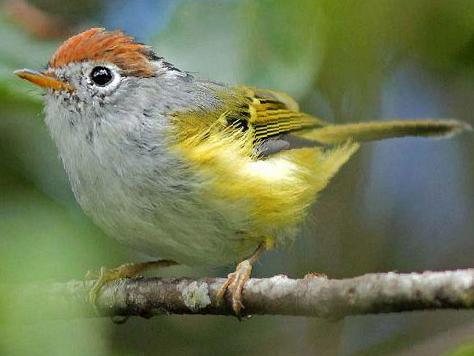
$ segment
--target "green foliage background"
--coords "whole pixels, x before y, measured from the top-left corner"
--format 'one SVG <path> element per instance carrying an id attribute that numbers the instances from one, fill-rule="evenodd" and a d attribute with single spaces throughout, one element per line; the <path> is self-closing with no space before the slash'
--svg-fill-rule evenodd
<path id="1" fill-rule="evenodd" d="M 8 284 L 81 279 L 87 271 L 142 258 L 102 234 L 81 211 L 74 199 L 42 119 L 41 92 L 12 76 L 15 68 L 42 68 L 60 40 L 40 40 L 31 35 L 2 10 L 0 17 L 0 355 L 139 355 L 147 354 L 200 355 L 276 354 L 366 355 L 411 352 L 415 354 L 445 354 L 466 355 L 472 353 L 472 312 L 445 312 L 357 317 L 337 322 L 291 317 L 256 317 L 243 323 L 227 317 L 164 316 L 150 320 L 130 319 L 125 325 L 113 325 L 108 319 L 29 322 L 19 318 L 23 309 L 8 297 Z M 272 88 L 288 92 L 301 102 L 302 109 L 336 122 L 355 121 L 381 118 L 388 108 L 415 116 L 434 100 L 440 115 L 459 118 L 474 124 L 474 3 L 469 0 L 446 1 L 438 0 L 329 0 L 185 1 L 174 6 L 163 29 L 141 36 L 178 67 L 215 80 Z M 282 273 L 297 277 L 313 270 L 326 273 L 332 277 L 348 277 L 363 273 L 393 270 L 403 271 L 471 267 L 474 253 L 473 135 L 465 135 L 449 141 L 423 141 L 424 151 L 409 139 L 365 146 L 337 177 L 315 207 L 313 220 L 290 250 L 268 253 L 257 267 L 254 275 L 265 276 Z M 36 6 L 74 20 L 74 31 L 108 24 L 100 14 L 104 2 L 90 1 L 66 11 L 66 2 L 35 0 Z M 420 93 L 401 105 L 390 95 L 404 93 L 413 82 L 396 79 L 408 67 L 414 82 L 421 81 L 429 99 Z M 173 268 L 159 275 L 225 275 L 233 266 L 214 270 Z M 389 186 L 374 152 L 379 149 L 384 153 L 382 160 L 395 171 L 404 173 L 396 184 Z M 415 204 L 419 196 L 427 199 L 429 205 L 406 219 L 404 213 L 414 201 L 399 199 L 410 188 Z M 450 223 L 453 213 L 455 223 L 441 241 L 431 241 L 430 236 Z M 425 166 L 437 168 L 427 177 L 422 172 Z M 421 164 L 406 167 L 412 156 Z M 440 214 L 434 220 L 429 217 L 431 208 Z M 420 226 L 426 238 L 418 240 Z M 409 153 L 400 158 L 399 150 Z M 382 187 L 382 195 L 373 187 Z M 436 187 L 427 193 L 426 186 Z"/>

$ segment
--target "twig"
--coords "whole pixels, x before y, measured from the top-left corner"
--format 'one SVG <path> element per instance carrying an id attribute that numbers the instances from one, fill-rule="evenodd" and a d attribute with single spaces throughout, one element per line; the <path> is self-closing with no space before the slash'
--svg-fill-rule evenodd
<path id="1" fill-rule="evenodd" d="M 291 279 L 282 275 L 261 279 L 251 279 L 246 285 L 244 292 L 245 314 L 256 314 L 308 316 L 336 319 L 351 315 L 396 312 L 435 309 L 469 309 L 474 307 L 474 269 L 452 271 L 400 274 L 391 272 L 387 273 L 371 274 L 348 279 L 336 280 L 317 275 L 308 275 L 303 279 Z M 146 318 L 163 314 L 199 314 L 232 315 L 229 299 L 219 305 L 216 295 L 219 288 L 224 282 L 224 278 L 211 278 L 195 279 L 183 278 L 169 279 L 149 278 L 147 279 L 123 280 L 104 285 L 98 300 L 98 311 L 103 316 L 141 316 Z M 10 287 L 7 302 L 11 307 L 21 311 L 19 318 L 23 320 L 61 318 L 87 317 L 98 316 L 87 300 L 88 292 L 93 282 L 70 281 L 63 283 Z"/>

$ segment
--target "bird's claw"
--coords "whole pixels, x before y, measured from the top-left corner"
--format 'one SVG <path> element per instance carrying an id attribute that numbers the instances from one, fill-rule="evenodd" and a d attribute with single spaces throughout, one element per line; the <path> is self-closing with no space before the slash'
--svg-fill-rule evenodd
<path id="1" fill-rule="evenodd" d="M 235 272 L 229 274 L 227 279 L 220 289 L 217 295 L 218 301 L 225 300 L 226 291 L 230 293 L 232 305 L 232 309 L 239 320 L 242 320 L 242 310 L 246 308 L 243 303 L 243 289 L 246 283 L 250 278 L 252 270 L 252 265 L 247 259 L 238 264 Z"/>
<path id="2" fill-rule="evenodd" d="M 86 275 L 86 279 L 90 279 L 96 277 L 94 283 L 92 287 L 89 291 L 89 301 L 97 312 L 98 304 L 97 306 L 97 301 L 100 291 L 104 284 L 108 282 L 113 280 L 112 275 L 114 270 L 108 270 L 104 267 L 101 267 L 98 277 L 95 272 L 88 271 Z"/>
<path id="3" fill-rule="evenodd" d="M 134 268 L 134 264 L 125 264 L 116 268 L 110 269 L 104 268 L 106 267 L 101 267 L 98 276 L 93 272 L 89 271 L 86 275 L 86 279 L 93 277 L 96 277 L 93 285 L 89 292 L 89 301 L 97 311 L 98 306 L 97 304 L 97 300 L 100 294 L 100 290 L 106 283 L 126 278 L 133 278 L 138 276 Z"/>
<path id="4" fill-rule="evenodd" d="M 100 294 L 101 289 L 106 283 L 122 279 L 139 278 L 142 273 L 147 270 L 153 268 L 167 267 L 176 265 L 176 262 L 169 260 L 157 260 L 155 261 L 151 261 L 139 263 L 127 263 L 112 269 L 108 269 L 104 267 L 101 267 L 99 274 L 94 273 L 90 271 L 86 274 L 85 278 L 86 280 L 95 279 L 95 282 L 89 292 L 89 301 L 97 312 L 98 310 L 97 300 Z"/>

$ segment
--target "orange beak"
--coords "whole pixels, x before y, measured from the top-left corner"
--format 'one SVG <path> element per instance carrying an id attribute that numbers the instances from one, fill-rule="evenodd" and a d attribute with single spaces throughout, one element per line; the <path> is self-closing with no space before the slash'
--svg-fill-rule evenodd
<path id="1" fill-rule="evenodd" d="M 73 91 L 74 87 L 68 83 L 64 82 L 60 80 L 50 73 L 44 73 L 27 69 L 21 69 L 23 70 L 18 70 L 13 73 L 23 79 L 27 80 L 36 85 L 42 88 L 50 89 L 58 91 Z"/>

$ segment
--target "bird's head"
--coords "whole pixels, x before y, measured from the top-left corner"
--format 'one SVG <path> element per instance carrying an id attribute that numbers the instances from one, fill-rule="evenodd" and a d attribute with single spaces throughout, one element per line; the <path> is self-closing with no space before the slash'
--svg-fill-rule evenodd
<path id="1" fill-rule="evenodd" d="M 109 31 L 99 28 L 93 28 L 74 36 L 65 41 L 53 55 L 44 71 L 35 71 L 26 69 L 15 71 L 16 75 L 46 90 L 47 105 L 54 104 L 56 110 L 63 108 L 71 112 L 83 113 L 92 110 L 99 111 L 103 108 L 121 107 L 142 101 L 150 90 L 155 91 L 160 84 L 155 78 L 162 78 L 161 82 L 172 81 L 187 75 L 157 56 L 149 46 L 136 42 L 133 37 L 126 35 L 120 31 Z"/>

